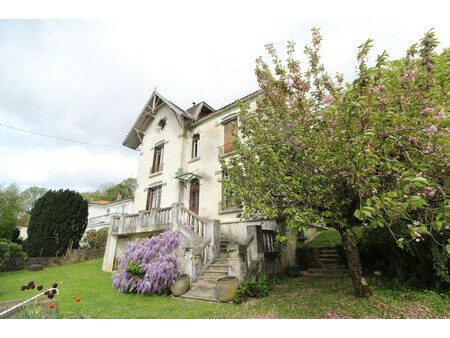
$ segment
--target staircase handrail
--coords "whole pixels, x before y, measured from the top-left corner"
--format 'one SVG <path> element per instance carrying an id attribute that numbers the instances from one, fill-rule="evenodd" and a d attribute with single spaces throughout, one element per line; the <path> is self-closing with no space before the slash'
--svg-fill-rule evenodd
<path id="1" fill-rule="evenodd" d="M 182 205 L 177 206 L 182 210 L 186 212 L 193 217 L 204 223 L 207 223 L 207 220 L 201 217 L 193 212 Z"/>

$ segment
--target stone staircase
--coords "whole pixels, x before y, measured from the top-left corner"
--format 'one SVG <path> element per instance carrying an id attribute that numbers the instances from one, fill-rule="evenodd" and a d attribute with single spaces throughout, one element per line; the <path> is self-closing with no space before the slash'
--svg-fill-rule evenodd
<path id="1" fill-rule="evenodd" d="M 321 247 L 318 259 L 321 265 L 321 268 L 311 268 L 307 270 L 311 276 L 326 276 L 341 277 L 345 277 L 349 274 L 348 270 L 339 265 L 338 257 L 336 249 L 332 247 Z"/>
<path id="2" fill-rule="evenodd" d="M 221 237 L 220 253 L 218 258 L 205 267 L 201 273 L 197 281 L 191 284 L 188 292 L 178 297 L 180 298 L 199 301 L 216 302 L 220 302 L 216 294 L 216 281 L 221 278 L 228 276 L 228 268 L 229 266 L 228 261 L 227 246 L 231 243 L 225 238 Z"/>

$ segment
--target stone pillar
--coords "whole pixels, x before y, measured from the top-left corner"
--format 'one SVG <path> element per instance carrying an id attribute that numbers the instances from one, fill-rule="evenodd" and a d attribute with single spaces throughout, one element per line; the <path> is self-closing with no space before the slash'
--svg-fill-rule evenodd
<path id="1" fill-rule="evenodd" d="M 116 217 L 112 217 L 110 225 L 108 231 L 107 243 L 106 244 L 103 263 L 102 270 L 108 272 L 112 272 L 114 267 L 115 255 L 117 244 L 117 240 L 118 236 L 117 235 L 113 235 L 113 231 L 115 227 L 115 223 L 114 218 Z"/>
<path id="2" fill-rule="evenodd" d="M 211 241 L 209 245 L 210 250 L 209 253 L 209 257 L 210 259 L 214 259 L 218 257 L 220 252 L 220 221 L 218 220 L 211 220 L 206 223 L 205 234 L 205 238 L 209 239 L 210 237 Z"/>
<path id="3" fill-rule="evenodd" d="M 177 203 L 173 203 L 171 207 L 172 208 L 170 212 L 171 212 L 171 224 L 170 229 L 171 231 L 175 231 L 180 226 L 180 222 L 179 217 L 180 217 L 178 207 L 179 204 Z"/>
<path id="4" fill-rule="evenodd" d="M 144 222 L 144 217 L 143 215 L 145 211 L 144 210 L 140 210 L 138 213 L 138 218 L 136 222 L 136 231 L 139 232 L 143 232 L 145 227 L 146 227 L 146 224 L 142 223 Z"/>
<path id="5" fill-rule="evenodd" d="M 253 235 L 255 236 L 253 240 L 250 244 L 248 248 L 250 254 L 248 255 L 250 260 L 248 266 L 252 266 L 251 265 L 253 261 L 258 261 L 258 275 L 262 276 L 265 275 L 264 266 L 264 247 L 262 231 L 261 225 L 248 225 L 247 228 L 247 238 Z"/>

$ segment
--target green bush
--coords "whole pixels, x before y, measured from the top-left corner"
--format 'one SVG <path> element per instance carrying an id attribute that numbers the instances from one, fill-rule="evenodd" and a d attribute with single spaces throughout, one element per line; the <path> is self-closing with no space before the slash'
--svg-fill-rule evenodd
<path id="1" fill-rule="evenodd" d="M 51 190 L 37 200 L 31 212 L 30 220 L 28 228 L 28 236 L 25 248 L 28 256 L 37 256 L 41 254 L 41 249 L 43 256 L 64 255 L 71 241 L 73 248 L 78 248 L 79 244 L 87 225 L 88 207 L 88 202 L 84 200 L 80 194 L 74 191 L 66 190 L 53 191 Z"/>
<path id="2" fill-rule="evenodd" d="M 267 297 L 269 294 L 269 284 L 266 278 L 260 278 L 255 281 L 251 281 L 246 278 L 244 278 L 243 282 L 241 282 L 238 288 L 234 299 L 234 303 L 239 304 L 241 303 L 250 297 L 258 298 Z"/>
<path id="3" fill-rule="evenodd" d="M 126 268 L 126 271 L 130 276 L 142 279 L 143 278 L 145 274 L 141 267 L 140 266 L 138 262 L 133 261 L 131 262 L 130 262 Z"/>
<path id="4" fill-rule="evenodd" d="M 7 252 L 9 252 L 11 258 L 26 257 L 26 255 L 21 245 L 17 244 L 5 239 L 0 239 L 0 265 L 2 265 L 4 257 Z"/>
<path id="5" fill-rule="evenodd" d="M 363 237 L 359 242 L 359 248 L 362 265 L 365 271 L 371 273 L 376 270 L 380 271 L 397 286 L 407 286 L 419 288 L 428 288 L 445 291 L 450 289 L 450 256 L 445 252 L 445 247 L 441 247 L 428 236 L 424 236 L 425 240 L 418 243 L 414 242 L 404 243 L 404 248 L 400 249 L 388 230 L 384 228 L 378 228 L 366 230 Z M 407 227 L 402 227 L 398 225 L 392 230 L 397 233 L 407 231 Z M 444 242 L 447 238 L 440 238 L 438 242 Z M 445 236 L 450 237 L 444 233 L 438 236 Z"/>
<path id="6" fill-rule="evenodd" d="M 89 248 L 93 248 L 100 249 L 105 248 L 107 240 L 108 230 L 107 226 L 98 230 L 93 229 L 86 232 L 83 238 L 82 239 L 81 243 L 86 244 Z"/>

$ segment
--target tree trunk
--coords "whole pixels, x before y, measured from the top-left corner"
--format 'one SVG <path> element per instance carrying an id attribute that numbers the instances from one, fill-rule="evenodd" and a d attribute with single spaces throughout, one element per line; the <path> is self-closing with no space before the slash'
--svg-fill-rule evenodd
<path id="1" fill-rule="evenodd" d="M 342 243 L 345 250 L 349 270 L 350 274 L 355 290 L 356 296 L 361 297 L 369 298 L 372 296 L 372 292 L 363 276 L 362 272 L 362 268 L 357 243 L 356 236 L 352 233 L 345 231 L 341 232 Z"/>

